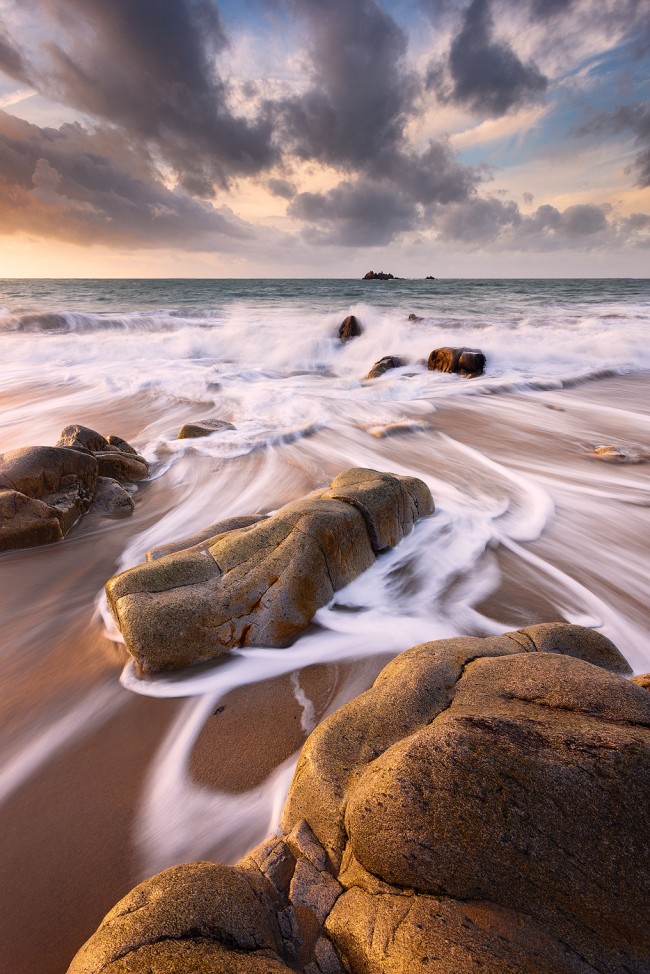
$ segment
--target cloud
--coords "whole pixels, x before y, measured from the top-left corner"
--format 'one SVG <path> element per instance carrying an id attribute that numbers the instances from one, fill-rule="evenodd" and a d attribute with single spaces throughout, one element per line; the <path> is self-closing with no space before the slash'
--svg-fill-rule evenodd
<path id="1" fill-rule="evenodd" d="M 25 82 L 28 77 L 28 66 L 23 54 L 17 46 L 0 27 L 0 70 L 15 80 Z"/>
<path id="2" fill-rule="evenodd" d="M 607 130 L 617 133 L 629 131 L 635 135 L 635 142 L 640 149 L 631 166 L 629 171 L 636 173 L 636 184 L 642 188 L 650 186 L 650 103 L 635 103 L 621 106 L 612 113 L 603 113 L 576 129 L 576 135 L 597 134 Z"/>
<path id="3" fill-rule="evenodd" d="M 51 41 L 41 48 L 39 67 L 32 69 L 30 80 L 36 87 L 91 116 L 119 126 L 128 138 L 146 145 L 172 168 L 186 189 L 195 195 L 212 196 L 213 183 L 226 188 L 234 177 L 259 173 L 276 159 L 271 121 L 262 113 L 251 119 L 231 112 L 229 87 L 217 72 L 218 59 L 228 44 L 216 7 L 210 0 L 157 0 L 149 3 L 119 0 L 24 0 L 62 36 L 61 42 Z"/>
<path id="4" fill-rule="evenodd" d="M 482 175 L 478 170 L 460 163 L 446 140 L 430 141 L 416 148 L 405 138 L 406 121 L 417 117 L 421 83 L 406 63 L 407 35 L 374 0 L 360 0 L 352 5 L 345 0 L 332 0 L 326 5 L 319 0 L 294 0 L 289 6 L 309 32 L 309 82 L 305 91 L 276 105 L 280 127 L 287 133 L 281 142 L 299 158 L 320 162 L 348 174 L 337 186 L 324 193 L 298 193 L 288 209 L 290 215 L 306 222 L 309 239 L 315 243 L 376 246 L 420 225 L 429 205 L 468 199 Z"/>
<path id="5" fill-rule="evenodd" d="M 576 0 L 532 0 L 531 7 L 531 12 L 534 19 L 547 20 L 558 15 L 566 13 L 576 6 Z"/>
<path id="6" fill-rule="evenodd" d="M 494 40 L 494 23 L 491 12 L 490 0 L 473 0 L 464 12 L 461 29 L 452 42 L 446 66 L 434 65 L 429 74 L 429 84 L 442 100 L 464 106 L 476 113 L 499 117 L 511 110 L 539 99 L 547 89 L 548 81 L 533 62 L 524 65 L 508 42 Z"/>
<path id="7" fill-rule="evenodd" d="M 628 217 L 619 217 L 609 205 L 573 204 L 562 210 L 548 204 L 540 205 L 531 215 L 523 215 L 514 201 L 477 197 L 464 203 L 454 205 L 439 213 L 435 224 L 442 239 L 480 248 L 489 245 L 500 250 L 545 251 L 574 249 L 584 251 L 609 247 L 649 246 L 650 242 L 650 215 L 638 213 Z"/>
<path id="8" fill-rule="evenodd" d="M 267 181 L 267 186 L 269 190 L 274 196 L 288 200 L 293 199 L 297 192 L 295 184 L 287 180 L 279 178 L 272 178 Z"/>
<path id="9" fill-rule="evenodd" d="M 286 99 L 278 108 L 292 149 L 299 157 L 353 170 L 367 166 L 378 154 L 395 148 L 401 144 L 406 117 L 411 110 L 417 89 L 416 77 L 406 69 L 407 36 L 386 11 L 373 0 L 331 0 L 326 4 L 319 0 L 289 0 L 289 9 L 305 26 L 309 35 L 309 86 L 303 94 Z"/>
<path id="10" fill-rule="evenodd" d="M 157 247 L 179 245 L 195 249 L 224 246 L 231 248 L 236 242 L 254 237 L 253 230 L 226 208 L 217 208 L 192 197 L 183 190 L 170 190 L 163 184 L 146 156 L 125 145 L 113 130 L 89 130 L 78 123 L 43 129 L 0 111 L 0 221 L 4 234 L 21 232 L 82 244 L 127 245 L 131 247 Z"/>
<path id="11" fill-rule="evenodd" d="M 523 219 L 515 202 L 503 201 L 495 197 L 485 198 L 475 198 L 464 203 L 450 207 L 447 211 L 440 214 L 436 224 L 441 234 L 445 238 L 466 243 L 483 243 L 495 240 L 503 229 L 519 225 Z"/>
<path id="12" fill-rule="evenodd" d="M 381 155 L 372 178 L 361 176 L 352 180 L 344 180 L 325 193 L 301 193 L 294 198 L 287 213 L 310 224 L 307 235 L 311 242 L 325 244 L 337 243 L 343 246 L 375 246 L 388 243 L 405 232 L 426 228 L 429 223 L 429 213 L 438 207 L 467 200 L 473 195 L 481 175 L 477 170 L 459 164 L 447 143 L 431 141 L 421 153 L 397 150 Z"/>
<path id="13" fill-rule="evenodd" d="M 462 148 L 478 160 L 478 146 L 525 135 L 536 126 L 538 142 L 557 129 L 558 99 L 537 105 L 565 61 L 570 78 L 585 51 L 605 62 L 604 30 L 611 30 L 615 45 L 633 29 L 640 39 L 645 16 L 641 0 L 422 0 L 435 31 L 433 46 L 422 53 L 426 39 L 406 34 L 423 25 L 403 5 L 374 0 L 258 0 L 255 15 L 281 10 L 288 28 L 281 45 L 286 57 L 269 83 L 260 83 L 255 58 L 238 59 L 237 37 L 253 44 L 265 34 L 259 20 L 252 27 L 248 9 L 233 16 L 233 49 L 215 0 L 4 0 L 18 12 L 11 29 L 22 45 L 0 32 L 0 70 L 22 86 L 5 97 L 5 105 L 34 89 L 42 93 L 51 118 L 54 98 L 65 106 L 63 117 L 82 121 L 48 129 L 0 113 L 0 217 L 5 233 L 22 232 L 84 244 L 96 242 L 126 247 L 176 246 L 188 249 L 254 250 L 282 235 L 266 219 L 255 230 L 226 207 L 205 202 L 217 193 L 240 192 L 248 214 L 263 189 L 287 202 L 287 213 L 302 225 L 294 239 L 297 245 L 359 247 L 383 245 L 409 234 L 463 243 L 469 248 L 516 246 L 525 249 L 594 248 L 610 242 L 641 241 L 649 232 L 643 213 L 625 221 L 603 207 L 581 204 L 561 210 L 543 205 L 525 216 L 514 202 L 497 194 L 479 195 L 489 167 L 463 164 L 455 151 Z M 640 186 L 650 185 L 650 112 L 647 105 L 628 105 L 598 117 L 591 130 L 627 133 L 639 143 L 634 170 Z M 431 139 L 435 112 L 462 117 L 462 110 L 479 113 L 470 130 L 445 139 Z M 322 171 L 331 189 L 300 193 L 303 176 L 313 189 Z M 424 65 L 434 49 L 448 54 L 427 71 Z M 29 118 L 40 118 L 41 98 L 24 109 Z M 575 37 L 588 37 L 574 58 Z M 443 108 L 435 96 L 462 109 Z M 533 195 L 522 197 L 530 209 Z"/>
<path id="14" fill-rule="evenodd" d="M 405 149 L 382 153 L 367 167 L 371 176 L 389 179 L 395 188 L 413 201 L 427 205 L 434 203 L 449 203 L 469 198 L 484 175 L 482 170 L 463 165 L 459 162 L 448 142 L 431 140 L 421 152 Z"/>
<path id="15" fill-rule="evenodd" d="M 391 185 L 353 181 L 345 181 L 325 193 L 300 193 L 291 203 L 288 210 L 289 214 L 306 222 L 309 226 L 304 235 L 313 243 L 324 245 L 338 244 L 344 246 L 376 246 L 386 244 L 402 233 L 413 228 L 418 223 L 418 209 L 412 201 L 397 193 Z"/>

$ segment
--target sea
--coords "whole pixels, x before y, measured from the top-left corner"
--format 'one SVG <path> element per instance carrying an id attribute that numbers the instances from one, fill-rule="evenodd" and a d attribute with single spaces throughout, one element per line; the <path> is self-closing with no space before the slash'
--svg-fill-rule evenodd
<path id="1" fill-rule="evenodd" d="M 650 671 L 650 280 L 132 280 L 8 280 L 0 281 L 0 451 L 55 442 L 63 425 L 78 423 L 128 439 L 150 463 L 150 478 L 133 493 L 137 509 L 128 520 L 86 515 L 59 545 L 0 555 L 0 613 L 4 635 L 0 680 L 0 829 L 13 838 L 0 859 L 0 871 L 34 860 L 24 898 L 12 892 L 5 942 L 40 910 L 40 942 L 61 938 L 49 961 L 20 941 L 11 972 L 61 970 L 122 890 L 167 865 L 200 857 L 234 861 L 276 827 L 302 739 L 331 711 L 369 686 L 386 661 L 418 642 L 464 635 L 494 635 L 537 622 L 558 620 L 596 627 L 616 643 L 636 673 Z M 234 514 L 270 513 L 328 483 L 338 472 L 356 466 L 418 476 L 431 487 L 436 512 L 317 613 L 311 626 L 290 648 L 239 649 L 224 660 L 179 674 L 142 677 L 128 662 L 102 592 L 106 579 L 143 561 L 148 548 L 185 537 Z M 136 768 L 125 751 L 109 770 L 108 743 L 135 714 L 137 700 L 152 728 L 166 705 L 170 708 Z M 54 886 L 90 864 L 114 871 L 92 896 L 69 893 L 68 912 L 78 917 L 62 934 L 52 902 Z M 439 346 L 478 348 L 487 356 L 484 376 L 469 378 L 427 370 L 428 354 Z M 278 694 L 283 703 L 224 740 L 206 730 L 217 713 Z M 83 854 L 66 845 L 43 875 L 35 863 L 60 831 L 78 829 L 71 807 L 102 823 Z M 234 427 L 203 438 L 177 439 L 184 422 L 223 419 Z M 373 363 L 390 354 L 404 363 L 375 379 L 366 378 Z M 218 751 L 225 778 L 205 770 L 207 741 Z M 352 313 L 362 334 L 343 344 L 338 327 Z M 49 803 L 35 823 L 17 811 L 28 798 L 32 808 Z M 129 767 L 129 812 L 120 805 L 120 777 Z M 131 850 L 109 869 L 103 858 L 112 846 Z M 299 730 L 289 736 L 281 729 L 291 716 Z M 71 754 L 85 746 L 83 773 Z M 58 784 L 52 782 L 53 767 L 69 768 Z M 96 811 L 99 793 L 110 796 L 102 814 Z M 102 781 L 87 769 L 107 765 Z"/>

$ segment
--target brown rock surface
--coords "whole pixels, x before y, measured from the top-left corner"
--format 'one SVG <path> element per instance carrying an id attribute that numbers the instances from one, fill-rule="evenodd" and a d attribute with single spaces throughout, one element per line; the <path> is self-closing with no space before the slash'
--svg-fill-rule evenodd
<path id="1" fill-rule="evenodd" d="M 248 527 L 264 519 L 266 515 L 251 515 L 228 518 L 215 523 L 187 538 L 157 546 L 147 551 L 146 556 L 147 561 L 153 561 L 170 554 L 194 547 L 209 548 L 214 538 L 219 535 L 238 528 Z"/>
<path id="2" fill-rule="evenodd" d="M 474 377 L 482 374 L 485 368 L 486 358 L 480 350 L 464 348 L 441 347 L 432 351 L 429 356 L 427 364 L 428 369 L 448 373 L 453 373 L 470 377 Z"/>
<path id="3" fill-rule="evenodd" d="M 369 371 L 365 378 L 369 380 L 377 378 L 384 374 L 388 371 L 403 366 L 405 363 L 400 357 L 388 355 L 390 356 L 385 356 L 376 362 Z"/>
<path id="4" fill-rule="evenodd" d="M 96 431 L 78 424 L 72 424 L 63 428 L 55 445 L 57 447 L 64 447 L 74 449 L 91 451 L 93 453 L 102 451 L 107 449 L 109 445 L 107 439 Z"/>
<path id="5" fill-rule="evenodd" d="M 177 439 L 194 438 L 207 436 L 215 432 L 235 429 L 234 425 L 224 420 L 210 419 L 188 423 L 182 426 L 178 433 Z"/>
<path id="6" fill-rule="evenodd" d="M 65 448 L 38 446 L 11 451 L 0 456 L 0 490 L 10 492 L 11 498 L 5 493 L 0 541 L 0 551 L 16 547 L 29 547 L 62 538 L 77 520 L 88 508 L 94 492 L 98 475 L 98 464 L 92 455 Z M 54 519 L 59 522 L 60 534 L 52 523 Z M 40 502 L 27 504 L 28 500 Z"/>
<path id="7" fill-rule="evenodd" d="M 338 335 L 342 343 L 344 343 L 362 334 L 362 329 L 360 324 L 355 315 L 349 315 L 344 319 L 339 328 Z"/>
<path id="8" fill-rule="evenodd" d="M 87 511 L 99 486 L 98 507 L 126 512 L 134 508 L 128 493 L 117 484 L 109 489 L 102 477 L 116 481 L 132 481 L 142 479 L 148 475 L 148 465 L 126 442 L 117 437 L 111 437 L 113 444 L 95 431 L 79 425 L 72 425 L 64 428 L 55 446 L 34 446 L 8 452 L 0 456 L 0 551 L 33 546 L 61 540 L 80 516 Z"/>
<path id="9" fill-rule="evenodd" d="M 73 962 L 69 973 L 181 974 L 294 970 L 309 974 L 565 974 L 646 974 L 650 968 L 650 934 L 644 921 L 649 890 L 650 697 L 645 688 L 610 671 L 626 669 L 614 645 L 599 633 L 569 625 L 550 623 L 487 639 L 464 637 L 415 646 L 385 667 L 372 688 L 329 717 L 310 737 L 303 750 L 285 807 L 283 834 L 266 840 L 235 867 L 191 864 L 170 869 L 137 888 L 114 909 Z"/>
<path id="10" fill-rule="evenodd" d="M 527 916 L 487 902 L 460 902 L 452 899 L 391 893 L 373 895 L 354 887 L 344 894 L 335 905 L 326 923 L 326 930 L 344 956 L 354 974 L 451 974 L 579 974 L 593 974 L 594 968 Z"/>
<path id="11" fill-rule="evenodd" d="M 631 682 L 647 690 L 650 690 L 650 673 L 645 673 L 647 674 L 642 674 L 632 677 L 630 682 Z"/>
<path id="12" fill-rule="evenodd" d="M 64 427 L 55 446 L 91 452 L 97 460 L 99 476 L 121 481 L 132 482 L 144 479 L 148 476 L 148 466 L 145 460 L 124 440 L 119 437 L 111 436 L 107 439 L 92 429 L 76 424 Z"/>
<path id="13" fill-rule="evenodd" d="M 334 593 L 367 569 L 375 561 L 375 552 L 395 544 L 411 530 L 417 518 L 434 510 L 429 490 L 421 481 L 355 468 L 336 478 L 322 495 L 286 505 L 272 517 L 201 540 L 194 546 L 159 557 L 111 579 L 106 586 L 109 605 L 131 654 L 146 672 L 178 668 L 219 656 L 237 646 L 286 646 L 311 620 L 316 610 L 330 601 Z"/>
<path id="14" fill-rule="evenodd" d="M 198 862 L 174 867 L 142 883 L 117 904 L 106 917 L 95 935 L 79 951 L 69 969 L 70 974 L 89 974 L 96 971 L 109 971 L 113 974 L 129 971 L 152 972 L 204 972 L 239 971 L 246 974 L 288 970 L 277 955 L 274 918 L 263 908 L 253 888 L 243 873 L 235 868 L 206 862 Z"/>
<path id="15" fill-rule="evenodd" d="M 18 490 L 0 490 L 0 551 L 36 546 L 61 540 L 64 536 L 60 519 L 55 509 L 40 500 L 28 497 Z"/>
<path id="16" fill-rule="evenodd" d="M 134 510 L 135 504 L 132 496 L 116 479 L 100 476 L 97 481 L 97 486 L 93 497 L 92 508 L 106 515 L 122 515 L 129 514 Z"/>

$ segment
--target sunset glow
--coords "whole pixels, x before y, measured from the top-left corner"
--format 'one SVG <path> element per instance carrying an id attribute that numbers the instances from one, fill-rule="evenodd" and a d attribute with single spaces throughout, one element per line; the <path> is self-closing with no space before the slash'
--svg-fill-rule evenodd
<path id="1" fill-rule="evenodd" d="M 390 266 L 405 277 L 435 272 L 441 276 L 645 276 L 650 232 L 647 8 L 633 1 L 597 3 L 593 0 L 472 0 L 415 0 L 411 2 L 251 0 L 247 3 L 171 0 L 135 4 L 130 0 L 2 0 L 0 12 L 0 276 L 353 276 L 371 264 Z"/>

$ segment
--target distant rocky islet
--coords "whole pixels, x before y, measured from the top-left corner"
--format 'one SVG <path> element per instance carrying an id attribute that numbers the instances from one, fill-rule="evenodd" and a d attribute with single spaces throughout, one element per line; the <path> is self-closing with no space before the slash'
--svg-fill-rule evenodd
<path id="1" fill-rule="evenodd" d="M 397 277 L 391 273 L 382 271 L 376 272 L 371 270 L 364 275 L 363 280 L 404 280 L 403 278 Z M 427 275 L 424 280 L 435 280 L 436 278 L 431 275 Z"/>

